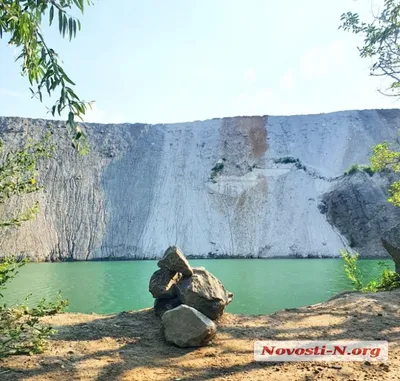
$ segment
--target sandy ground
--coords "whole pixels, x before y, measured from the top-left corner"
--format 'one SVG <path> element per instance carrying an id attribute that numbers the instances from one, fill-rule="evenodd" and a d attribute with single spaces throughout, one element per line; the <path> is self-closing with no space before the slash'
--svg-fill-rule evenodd
<path id="1" fill-rule="evenodd" d="M 284 310 L 268 316 L 246 316 L 225 314 L 219 323 L 217 336 L 209 346 L 196 349 L 181 349 L 167 344 L 164 340 L 159 319 L 154 316 L 152 309 L 121 313 L 116 315 L 76 314 L 68 313 L 43 319 L 59 331 L 50 341 L 48 350 L 40 355 L 11 357 L 0 363 L 0 381 L 19 380 L 108 380 L 173 380 L 180 381 L 215 380 L 400 380 L 400 290 L 391 292 L 372 294 L 347 294 L 325 303 L 298 309 Z M 306 339 L 333 340 L 346 339 L 389 340 L 389 361 L 385 363 L 343 362 L 261 363 L 253 361 L 253 342 L 257 339 L 279 340 Z"/>

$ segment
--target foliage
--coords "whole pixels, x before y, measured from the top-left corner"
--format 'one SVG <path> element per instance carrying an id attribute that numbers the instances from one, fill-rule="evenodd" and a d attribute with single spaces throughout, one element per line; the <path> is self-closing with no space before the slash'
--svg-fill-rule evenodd
<path id="1" fill-rule="evenodd" d="M 379 144 L 374 147 L 373 154 L 371 160 L 372 167 L 374 171 L 381 171 L 385 169 L 389 169 L 397 173 L 400 172 L 400 152 L 395 151 L 390 148 L 387 142 L 382 142 L 384 143 Z M 400 181 L 395 181 L 397 182 L 392 183 L 389 189 L 389 196 L 388 201 L 397 206 L 400 206 Z"/>
<path id="2" fill-rule="evenodd" d="M 291 156 L 287 156 L 283 157 L 274 159 L 274 162 L 278 164 L 295 164 L 295 165 L 297 169 L 306 170 L 306 166 L 303 164 L 302 163 L 299 158 L 295 158 Z"/>
<path id="3" fill-rule="evenodd" d="M 12 354 L 22 354 L 37 353 L 43 350 L 47 339 L 54 331 L 51 327 L 42 326 L 39 321 L 39 317 L 59 312 L 67 306 L 68 302 L 59 296 L 55 302 L 47 302 L 44 298 L 32 309 L 23 304 L 12 306 L 0 303 L 0 357 Z M 54 132 L 50 129 L 43 138 L 35 142 L 28 138 L 25 144 L 20 148 L 3 153 L 0 163 L 0 207 L 13 197 L 36 192 L 41 189 L 37 180 L 37 169 L 39 160 L 50 158 L 55 148 L 52 137 Z M 27 263 L 28 259 L 3 258 L 0 262 L 0 292 L 4 290 L 6 286 L 18 273 L 18 269 Z M 38 201 L 34 205 L 8 218 L 1 218 L 0 223 L 0 228 L 19 226 L 23 222 L 34 218 L 38 211 Z M 4 294 L 0 294 L 0 302 Z"/>
<path id="4" fill-rule="evenodd" d="M 369 166 L 354 164 L 348 170 L 344 172 L 344 175 L 351 175 L 360 171 L 364 171 L 365 172 L 371 176 L 374 174 L 374 170 Z"/>
<path id="5" fill-rule="evenodd" d="M 353 284 L 354 290 L 366 292 L 389 291 L 400 286 L 400 275 L 389 268 L 385 263 L 381 262 L 379 265 L 381 266 L 382 270 L 381 274 L 379 278 L 370 280 L 368 283 L 364 284 L 363 279 L 363 275 L 358 266 L 359 253 L 352 254 L 347 250 L 341 250 L 340 253 L 344 261 L 344 269 L 347 276 L 351 283 Z"/>
<path id="6" fill-rule="evenodd" d="M 275 164 L 276 163 L 285 164 L 295 163 L 300 159 L 295 159 L 294 157 L 290 156 L 284 156 L 286 157 L 282 157 L 274 159 Z"/>
<path id="7" fill-rule="evenodd" d="M 382 76 L 388 78 L 391 82 L 391 86 L 382 93 L 386 95 L 396 96 L 400 96 L 400 42 L 398 39 L 399 35 L 400 15 L 400 0 L 384 0 L 382 11 L 374 17 L 373 21 L 369 23 L 360 21 L 359 14 L 351 12 L 344 13 L 341 17 L 342 24 L 339 28 L 364 36 L 363 46 L 359 50 L 361 57 L 372 60 L 370 71 L 372 76 Z M 373 154 L 371 160 L 371 171 L 381 171 L 387 168 L 396 172 L 400 172 L 400 153 L 392 149 L 384 142 L 374 147 Z M 400 207 L 400 182 L 398 181 L 390 185 L 388 201 Z"/>
<path id="8" fill-rule="evenodd" d="M 69 304 L 66 300 L 62 300 L 60 294 L 55 302 L 48 303 L 43 298 L 36 307 L 32 309 L 22 304 L 10 307 L 4 304 L 0 307 L 0 358 L 15 354 L 33 354 L 42 352 L 46 347 L 46 339 L 55 332 L 51 327 L 40 324 L 39 317 L 50 315 L 60 312 Z M 6 276 L 2 280 L 4 285 L 5 282 L 16 276 L 16 269 L 24 265 L 27 260 L 17 261 L 15 259 L 7 258 L 0 264 L 1 274 Z"/>
<path id="9" fill-rule="evenodd" d="M 23 76 L 28 76 L 32 96 L 37 98 L 42 102 L 44 93 L 51 97 L 56 90 L 60 90 L 58 99 L 53 106 L 49 109 L 52 115 L 61 115 L 64 111 L 68 112 L 67 126 L 72 138 L 72 144 L 82 153 L 86 153 L 88 149 L 87 141 L 84 133 L 78 124 L 77 119 L 81 119 L 90 104 L 80 99 L 73 90 L 74 83 L 66 73 L 60 63 L 60 58 L 53 48 L 49 47 L 46 42 L 41 27 L 43 19 L 48 14 L 49 25 L 53 24 L 55 15 L 57 15 L 59 33 L 70 40 L 76 36 L 77 30 L 81 30 L 81 24 L 78 18 L 71 16 L 68 12 L 77 10 L 83 14 L 86 5 L 92 5 L 92 0 L 0 0 L 0 38 L 8 36 L 8 43 L 17 46 L 15 47 L 21 51 L 16 60 L 21 62 Z"/>
<path id="10" fill-rule="evenodd" d="M 221 162 L 217 162 L 211 170 L 210 179 L 214 182 L 216 182 L 216 178 L 219 173 L 222 172 L 223 168 L 224 168 L 224 164 Z"/>
<path id="11" fill-rule="evenodd" d="M 50 129 L 39 141 L 34 141 L 29 137 L 23 147 L 4 153 L 4 160 L 0 160 L 0 206 L 4 205 L 11 197 L 35 192 L 42 188 L 37 184 L 37 165 L 40 159 L 51 158 L 55 148 L 52 138 L 54 132 Z M 27 209 L 22 211 L 15 215 L 4 220 L 0 219 L 0 227 L 15 226 L 20 226 L 22 222 L 33 219 L 38 212 L 38 201 L 34 205 Z M 3 146 L 0 140 L 0 155 L 3 150 Z"/>
<path id="12" fill-rule="evenodd" d="M 0 264 L 0 290 L 4 290 L 6 288 L 5 285 L 8 281 L 12 280 L 17 274 L 18 273 L 18 269 L 27 263 L 27 259 L 25 259 L 18 261 L 13 260 L 15 259 L 9 258 L 4 258 Z M 0 292 L 0 297 L 4 297 L 3 296 Z"/>
<path id="13" fill-rule="evenodd" d="M 390 87 L 384 92 L 380 91 L 386 95 L 396 96 L 400 95 L 400 47 L 398 39 L 399 35 L 400 15 L 400 0 L 384 0 L 383 10 L 375 16 L 373 21 L 368 23 L 360 21 L 359 14 L 351 12 L 344 13 L 341 17 L 342 24 L 339 28 L 364 36 L 364 45 L 359 50 L 361 57 L 371 59 L 373 63 L 370 68 L 371 75 L 388 77 L 392 81 Z"/>
<path id="14" fill-rule="evenodd" d="M 372 167 L 374 170 L 379 171 L 385 168 L 389 168 L 396 172 L 400 172 L 400 152 L 395 152 L 390 149 L 387 142 L 383 142 L 383 143 L 376 145 L 373 150 L 373 155 L 371 159 Z"/>
<path id="15" fill-rule="evenodd" d="M 362 274 L 360 270 L 357 265 L 358 257 L 358 253 L 352 254 L 346 250 L 341 250 L 340 253 L 344 261 L 344 269 L 346 274 L 348 278 L 352 283 L 355 290 L 361 290 L 363 287 L 362 278 Z"/>
<path id="16" fill-rule="evenodd" d="M 29 354 L 38 353 L 44 350 L 46 346 L 46 339 L 55 332 L 51 327 L 40 325 L 39 317 L 47 315 L 51 315 L 62 311 L 68 304 L 67 300 L 62 300 L 60 293 L 55 302 L 47 302 L 43 298 L 37 306 L 31 309 L 25 305 L 20 304 L 10 307 L 5 304 L 0 305 L 0 358 L 14 354 Z M 5 284 L 16 276 L 19 268 L 25 265 L 28 261 L 27 259 L 17 260 L 11 257 L 2 259 L 0 263 L 0 290 L 5 289 Z M 4 296 L 0 293 L 0 300 Z"/>
<path id="17" fill-rule="evenodd" d="M 30 310 L 30 315 L 33 316 L 40 317 L 54 315 L 63 311 L 68 305 L 68 299 L 62 299 L 61 291 L 59 291 L 58 295 L 55 301 L 47 301 L 44 297 L 39 301 L 38 305 Z"/>
<path id="18" fill-rule="evenodd" d="M 21 62 L 22 74 L 28 77 L 32 96 L 43 102 L 43 95 L 53 96 L 59 90 L 58 98 L 49 110 L 53 116 L 68 113 L 67 127 L 72 139 L 73 146 L 83 154 L 89 150 L 85 134 L 79 126 L 77 120 L 82 118 L 90 104 L 80 99 L 73 90 L 75 84 L 66 73 L 61 65 L 61 60 L 56 51 L 47 45 L 41 27 L 43 19 L 48 16 L 50 27 L 57 16 L 59 33 L 71 40 L 81 28 L 80 20 L 68 13 L 78 10 L 82 14 L 86 6 L 92 4 L 92 0 L 0 0 L 0 39 L 7 36 L 8 43 L 13 45 L 20 51 L 16 61 Z M 55 302 L 47 302 L 43 299 L 32 309 L 24 305 L 8 306 L 4 304 L 0 307 L 0 358 L 9 354 L 36 353 L 42 351 L 45 346 L 45 339 L 54 332 L 51 327 L 42 326 L 39 321 L 39 317 L 60 312 L 68 303 L 59 296 Z M 13 197 L 38 191 L 40 188 L 37 183 L 37 165 L 39 160 L 51 157 L 54 147 L 52 140 L 52 131 L 48 131 L 44 138 L 35 143 L 29 138 L 23 147 L 4 153 L 2 141 L 0 143 L 0 213 L 5 214 L 4 204 Z M 18 269 L 26 263 L 26 259 L 3 258 L 0 262 L 0 290 L 4 290 L 8 282 L 16 276 Z M 16 226 L 35 217 L 38 211 L 38 202 L 34 205 L 0 221 L 0 228 Z"/>

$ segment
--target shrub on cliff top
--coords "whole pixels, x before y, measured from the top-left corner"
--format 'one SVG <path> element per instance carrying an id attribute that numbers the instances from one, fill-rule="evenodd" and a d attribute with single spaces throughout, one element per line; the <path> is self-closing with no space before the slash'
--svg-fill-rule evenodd
<path id="1" fill-rule="evenodd" d="M 344 172 L 344 175 L 351 175 L 358 172 L 363 171 L 370 175 L 368 176 L 373 176 L 374 172 L 373 168 L 368 166 L 364 165 L 353 164 L 348 170 Z"/>

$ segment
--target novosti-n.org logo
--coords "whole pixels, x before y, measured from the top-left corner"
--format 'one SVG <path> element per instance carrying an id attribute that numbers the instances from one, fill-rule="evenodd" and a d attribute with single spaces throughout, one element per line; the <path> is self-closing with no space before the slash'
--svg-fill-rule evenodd
<path id="1" fill-rule="evenodd" d="M 388 357 L 388 341 L 256 341 L 254 344 L 254 357 L 255 361 L 354 361 L 387 361 Z"/>

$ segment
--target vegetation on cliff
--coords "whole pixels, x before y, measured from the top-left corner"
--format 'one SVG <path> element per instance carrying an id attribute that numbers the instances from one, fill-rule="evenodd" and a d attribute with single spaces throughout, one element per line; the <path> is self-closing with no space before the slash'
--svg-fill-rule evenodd
<path id="1" fill-rule="evenodd" d="M 66 124 L 72 140 L 72 144 L 80 153 L 88 152 L 88 145 L 84 133 L 78 124 L 77 119 L 81 119 L 90 104 L 80 99 L 72 89 L 75 84 L 64 71 L 58 54 L 47 44 L 41 27 L 44 17 L 48 16 L 49 24 L 52 25 L 55 15 L 58 15 L 59 33 L 64 37 L 73 38 L 81 27 L 80 20 L 68 13 L 77 10 L 83 14 L 86 5 L 91 5 L 91 0 L 1 0 L 0 5 L 0 39 L 7 37 L 8 43 L 14 45 L 20 52 L 16 60 L 21 62 L 21 74 L 29 79 L 31 93 L 33 97 L 43 101 L 43 95 L 53 96 L 59 90 L 59 97 L 49 110 L 53 116 L 57 115 L 62 116 L 66 111 L 67 119 Z M 26 210 L 11 210 L 7 206 L 7 200 L 38 191 L 40 187 L 37 182 L 37 165 L 39 160 L 49 158 L 54 150 L 51 129 L 40 141 L 33 141 L 28 139 L 22 147 L 7 150 L 0 140 L 0 228 L 9 228 L 20 226 L 23 222 L 33 219 L 38 212 L 38 201 Z M 42 351 L 45 345 L 45 339 L 54 332 L 51 327 L 43 326 L 39 323 L 39 317 L 57 313 L 67 305 L 67 301 L 60 298 L 56 301 L 48 303 L 44 299 L 35 307 L 31 309 L 24 305 L 8 306 L 4 304 L 0 306 L 0 358 L 10 354 L 35 353 Z M 25 264 L 26 260 L 10 258 L 2 259 L 0 266 L 0 289 L 6 288 L 8 282 L 16 276 L 19 268 Z"/>
<path id="2" fill-rule="evenodd" d="M 342 24 L 340 28 L 360 35 L 364 37 L 363 46 L 358 48 L 361 57 L 371 60 L 370 73 L 373 76 L 384 77 L 390 80 L 390 88 L 378 90 L 384 95 L 398 97 L 400 94 L 400 45 L 399 41 L 400 9 L 400 1 L 396 0 L 385 0 L 382 11 L 377 15 L 375 15 L 372 22 L 364 22 L 360 20 L 359 14 L 351 12 L 344 13 L 341 18 Z M 390 169 L 396 172 L 400 172 L 400 152 L 395 148 L 391 148 L 390 143 L 384 142 L 374 147 L 373 154 L 371 158 L 371 171 L 380 171 L 384 169 Z M 400 207 L 400 181 L 396 181 L 391 185 L 389 190 L 390 194 L 388 201 Z"/>

